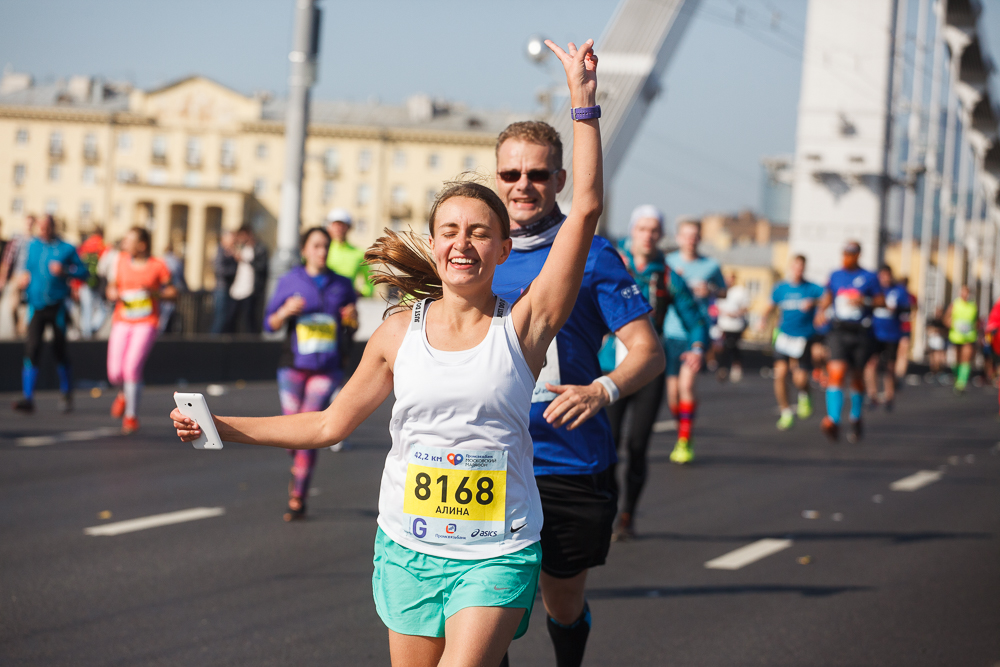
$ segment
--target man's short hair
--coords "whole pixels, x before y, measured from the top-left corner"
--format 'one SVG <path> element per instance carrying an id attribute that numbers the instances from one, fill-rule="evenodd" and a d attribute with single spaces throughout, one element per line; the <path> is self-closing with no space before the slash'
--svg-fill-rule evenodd
<path id="1" fill-rule="evenodd" d="M 550 151 L 549 158 L 556 168 L 562 169 L 563 163 L 563 147 L 559 133 L 550 125 L 542 121 L 522 121 L 513 123 L 503 130 L 498 137 L 496 145 L 496 154 L 498 158 L 500 148 L 507 140 L 518 140 L 549 147 Z"/>
<path id="2" fill-rule="evenodd" d="M 792 257 L 793 262 L 795 261 L 799 261 L 803 263 L 804 264 L 806 264 L 807 260 L 805 255 L 801 254 L 797 254 Z"/>
<path id="3" fill-rule="evenodd" d="M 695 227 L 700 236 L 702 228 L 701 222 L 698 220 L 688 218 L 686 219 L 680 219 L 676 221 L 675 225 L 676 229 L 675 233 L 679 233 L 682 227 L 689 225 Z"/>

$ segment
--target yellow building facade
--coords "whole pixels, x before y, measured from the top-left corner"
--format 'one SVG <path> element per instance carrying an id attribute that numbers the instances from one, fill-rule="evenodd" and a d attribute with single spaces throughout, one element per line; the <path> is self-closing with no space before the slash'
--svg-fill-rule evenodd
<path id="1" fill-rule="evenodd" d="M 102 81 L 87 79 L 1 92 L 0 101 L 0 235 L 23 232 L 27 214 L 53 213 L 68 240 L 75 242 L 99 224 L 109 240 L 119 239 L 132 225 L 144 225 L 152 231 L 155 255 L 170 247 L 185 258 L 187 281 L 192 290 L 214 287 L 212 263 L 221 231 L 250 224 L 266 244 L 273 246 L 285 161 L 283 101 L 245 95 L 197 75 L 152 91 L 109 89 Z M 404 107 L 317 101 L 311 106 L 303 184 L 301 217 L 303 228 L 322 224 L 329 208 L 347 208 L 356 220 L 350 238 L 356 246 L 368 246 L 386 227 L 423 229 L 431 202 L 443 183 L 466 171 L 492 172 L 496 136 L 507 123 L 519 118 L 501 113 L 480 113 L 416 95 Z"/>

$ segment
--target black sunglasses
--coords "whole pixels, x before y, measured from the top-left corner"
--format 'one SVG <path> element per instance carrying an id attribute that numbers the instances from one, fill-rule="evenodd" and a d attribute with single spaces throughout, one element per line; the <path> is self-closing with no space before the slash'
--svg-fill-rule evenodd
<path id="1" fill-rule="evenodd" d="M 522 173 L 526 173 L 528 180 L 534 183 L 541 183 L 549 180 L 553 174 L 557 173 L 560 169 L 549 170 L 543 169 L 532 169 L 526 172 L 522 172 L 518 170 L 506 170 L 498 172 L 498 176 L 500 180 L 506 183 L 515 183 L 520 180 Z"/>

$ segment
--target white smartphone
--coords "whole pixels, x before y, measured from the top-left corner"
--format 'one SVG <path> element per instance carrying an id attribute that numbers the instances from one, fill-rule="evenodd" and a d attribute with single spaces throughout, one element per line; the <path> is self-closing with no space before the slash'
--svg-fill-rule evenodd
<path id="1" fill-rule="evenodd" d="M 202 430 L 202 435 L 196 440 L 191 443 L 196 449 L 223 449 L 223 443 L 215 426 L 204 396 L 199 393 L 174 393 L 176 407 L 186 416 L 194 420 Z"/>

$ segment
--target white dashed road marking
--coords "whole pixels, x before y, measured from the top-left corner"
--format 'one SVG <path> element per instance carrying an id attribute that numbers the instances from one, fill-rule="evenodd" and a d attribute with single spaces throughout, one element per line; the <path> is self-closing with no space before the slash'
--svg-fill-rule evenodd
<path id="1" fill-rule="evenodd" d="M 757 541 L 716 558 L 705 563 L 705 568 L 712 569 L 736 570 L 792 546 L 792 539 L 781 539 L 765 538 Z"/>
<path id="2" fill-rule="evenodd" d="M 219 516 L 225 513 L 225 509 L 221 507 L 210 508 L 206 507 L 195 508 L 134 519 L 90 527 L 84 530 L 85 534 L 95 536 L 111 536 L 163 526 L 213 517 Z"/>
<path id="3" fill-rule="evenodd" d="M 894 491 L 915 491 L 934 482 L 939 481 L 944 474 L 940 471 L 935 471 L 923 470 L 909 476 L 894 482 L 890 485 L 890 489 Z"/>
<path id="4" fill-rule="evenodd" d="M 654 423 L 653 430 L 654 433 L 660 433 L 676 431 L 677 429 L 677 424 L 676 420 L 667 420 Z"/>
<path id="5" fill-rule="evenodd" d="M 114 435 L 118 435 L 122 432 L 120 427 L 105 427 L 97 429 L 91 430 L 65 432 L 42 436 L 32 436 L 17 438 L 15 442 L 18 447 L 36 447 L 52 445 L 62 442 L 73 442 L 94 440 L 100 438 Z"/>

